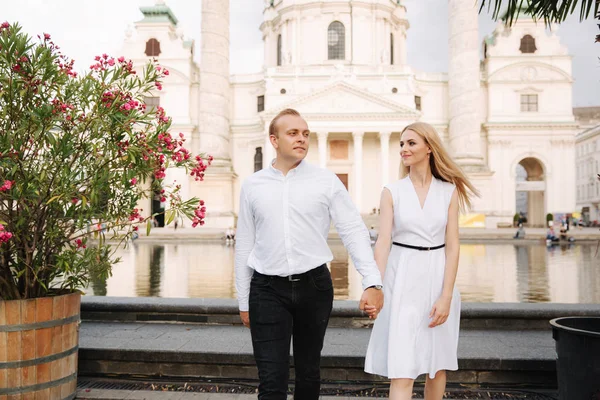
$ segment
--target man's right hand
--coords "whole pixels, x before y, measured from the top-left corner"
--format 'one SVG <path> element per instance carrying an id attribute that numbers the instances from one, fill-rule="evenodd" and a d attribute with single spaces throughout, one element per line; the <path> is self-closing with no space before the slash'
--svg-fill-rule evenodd
<path id="1" fill-rule="evenodd" d="M 240 317 L 243 324 L 245 326 L 248 328 L 250 328 L 250 324 L 249 313 L 248 311 L 240 311 Z"/>

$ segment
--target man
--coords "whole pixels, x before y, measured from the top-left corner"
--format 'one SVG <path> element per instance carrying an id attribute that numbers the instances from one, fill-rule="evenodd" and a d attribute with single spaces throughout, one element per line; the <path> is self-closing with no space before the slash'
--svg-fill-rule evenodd
<path id="1" fill-rule="evenodd" d="M 268 167 L 252 175 L 242 185 L 237 229 L 235 263 L 236 282 L 241 320 L 245 326 L 250 327 L 254 353 L 260 378 L 258 398 L 262 400 L 285 400 L 288 386 L 290 341 L 292 337 L 295 366 L 295 399 L 318 400 L 320 388 L 320 356 L 333 301 L 333 287 L 330 272 L 325 264 L 334 258 L 326 242 L 331 218 L 357 269 L 363 277 L 363 294 L 359 306 L 374 319 L 383 305 L 383 298 L 381 276 L 373 257 L 367 229 L 341 181 L 330 171 L 311 165 L 304 161 L 308 151 L 310 133 L 307 124 L 297 111 L 287 108 L 275 117 L 269 127 L 270 142 L 276 150 L 276 157 Z"/>

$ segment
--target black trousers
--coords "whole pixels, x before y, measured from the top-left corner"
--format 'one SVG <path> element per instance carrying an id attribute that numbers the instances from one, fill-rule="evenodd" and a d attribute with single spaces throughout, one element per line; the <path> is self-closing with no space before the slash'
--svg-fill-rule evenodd
<path id="1" fill-rule="evenodd" d="M 250 286 L 249 307 L 250 324 L 254 354 L 258 369 L 260 381 L 258 399 L 263 400 L 286 400 L 289 376 L 290 342 L 293 337 L 293 347 L 295 374 L 295 383 L 294 400 L 318 400 L 320 389 L 320 358 L 325 334 L 332 308 L 333 298 L 333 286 L 330 273 L 325 264 L 305 273 L 288 277 L 267 276 L 254 271 Z"/>

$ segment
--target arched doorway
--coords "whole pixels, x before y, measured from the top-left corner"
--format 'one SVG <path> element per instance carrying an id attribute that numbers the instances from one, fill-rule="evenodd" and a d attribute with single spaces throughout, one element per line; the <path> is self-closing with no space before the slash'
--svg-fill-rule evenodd
<path id="1" fill-rule="evenodd" d="M 545 201 L 545 193 L 546 187 L 544 169 L 542 164 L 537 158 L 529 157 L 520 161 L 516 167 L 516 213 L 521 214 L 526 217 L 528 226 L 542 227 L 545 226 L 545 216 L 546 212 Z"/>

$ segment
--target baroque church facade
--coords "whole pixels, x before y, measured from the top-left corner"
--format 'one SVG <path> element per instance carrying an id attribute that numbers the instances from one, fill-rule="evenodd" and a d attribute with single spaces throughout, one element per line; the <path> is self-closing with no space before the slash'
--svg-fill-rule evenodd
<path id="1" fill-rule="evenodd" d="M 146 100 L 149 105 L 161 105 L 173 119 L 172 132 L 182 132 L 194 153 L 206 152 L 215 158 L 202 183 L 187 180 L 182 170 L 169 170 L 167 180 L 183 183 L 183 196 L 197 196 L 207 201 L 207 226 L 219 228 L 234 226 L 239 204 L 239 190 L 244 179 L 270 162 L 275 155 L 267 134 L 269 121 L 284 108 L 295 108 L 304 116 L 311 131 L 308 161 L 335 172 L 346 186 L 363 216 L 376 213 L 383 185 L 399 178 L 399 136 L 404 126 L 416 121 L 432 123 L 451 153 L 481 192 L 470 213 L 461 217 L 461 225 L 495 227 L 511 224 L 516 211 L 524 211 L 531 225 L 544 226 L 546 213 L 569 213 L 575 210 L 575 137 L 579 129 L 573 114 L 571 57 L 555 31 L 548 33 L 543 25 L 522 17 L 510 30 L 501 24 L 480 43 L 478 37 L 478 12 L 473 0 L 449 0 L 449 73 L 427 73 L 415 70 L 407 62 L 407 37 L 411 28 L 406 7 L 398 0 L 265 0 L 261 30 L 264 42 L 264 69 L 255 74 L 233 75 L 229 73 L 229 0 L 202 0 L 201 64 L 194 62 L 194 45 L 177 28 L 177 19 L 167 4 L 159 0 L 154 6 L 140 8 L 144 16 L 127 35 L 121 53 L 141 69 L 151 57 L 171 71 L 161 90 Z M 155 211 L 165 205 L 146 204 Z"/>

